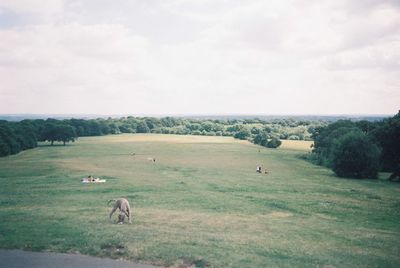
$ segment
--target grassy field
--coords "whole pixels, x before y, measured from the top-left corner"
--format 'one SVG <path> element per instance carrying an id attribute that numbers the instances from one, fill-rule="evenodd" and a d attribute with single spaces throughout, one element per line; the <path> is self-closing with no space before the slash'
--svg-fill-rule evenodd
<path id="1" fill-rule="evenodd" d="M 170 135 L 116 135 L 112 136 L 83 138 L 68 146 L 44 146 L 0 159 L 0 247 L 39 251 L 76 252 L 93 255 L 127 259 L 164 266 L 263 267 L 400 267 L 400 185 L 383 180 L 353 180 L 336 178 L 330 170 L 310 164 L 297 156 L 309 150 L 310 143 L 286 142 L 277 150 L 263 148 L 227 137 L 174 136 Z M 107 199 L 127 197 L 133 208 L 133 224 L 116 225 L 106 218 L 111 207 L 106 205 Z M 106 184 L 81 184 L 80 179 L 90 174 L 107 180 Z M 269 171 L 268 175 L 255 173 L 256 165 L 261 165 Z M 148 161 L 149 157 L 156 157 L 156 163 Z"/>

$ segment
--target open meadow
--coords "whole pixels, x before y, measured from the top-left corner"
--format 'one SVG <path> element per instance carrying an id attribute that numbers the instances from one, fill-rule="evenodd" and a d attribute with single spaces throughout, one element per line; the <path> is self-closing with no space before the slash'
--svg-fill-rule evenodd
<path id="1" fill-rule="evenodd" d="M 163 266 L 257 267 L 400 267 L 400 184 L 382 180 L 360 180 L 337 178 L 330 169 L 311 164 L 298 156 L 308 152 L 311 142 L 293 141 L 283 143 L 281 149 L 269 149 L 228 137 L 185 136 L 146 134 L 126 134 L 98 137 L 86 137 L 66 146 L 51 146 L 44 144 L 35 149 L 24 151 L 16 155 L 0 158 L 0 247 L 25 249 L 34 251 L 79 252 L 83 254 L 120 258 Z M 126 196 L 133 209 L 133 224 L 115 225 L 116 215 L 111 222 L 107 217 L 112 205 L 107 205 L 107 200 Z M 82 184 L 80 179 L 90 174 L 108 181 L 102 184 Z M 261 174 L 254 172 L 259 164 L 268 170 L 270 174 Z"/>

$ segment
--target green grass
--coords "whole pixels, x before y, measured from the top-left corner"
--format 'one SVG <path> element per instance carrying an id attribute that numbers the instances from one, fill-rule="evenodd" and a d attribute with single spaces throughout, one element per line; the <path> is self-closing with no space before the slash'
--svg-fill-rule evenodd
<path id="1" fill-rule="evenodd" d="M 227 137 L 208 137 L 161 135 L 118 135 L 113 136 L 82 138 L 68 146 L 44 146 L 0 159 L 0 248 L 17 248 L 39 251 L 78 252 L 92 255 L 126 259 L 166 266 L 259 267 L 400 267 L 400 185 L 383 180 L 356 180 L 336 178 L 330 170 L 299 159 L 298 155 L 309 149 L 309 144 L 301 145 L 297 141 L 291 149 L 290 143 L 277 150 L 263 148 Z M 106 218 L 111 207 L 106 205 L 107 199 L 127 197 L 133 208 L 133 224 L 115 225 Z M 79 179 L 90 174 L 108 180 L 105 184 L 82 184 Z M 255 173 L 256 165 L 261 165 L 270 171 L 269 175 Z M 156 157 L 156 163 L 148 161 L 148 157 Z"/>

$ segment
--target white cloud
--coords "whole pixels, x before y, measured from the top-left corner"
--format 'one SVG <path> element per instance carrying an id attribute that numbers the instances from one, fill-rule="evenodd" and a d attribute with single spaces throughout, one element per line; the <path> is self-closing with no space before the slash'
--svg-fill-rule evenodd
<path id="1" fill-rule="evenodd" d="M 399 69 L 400 59 L 400 10 L 395 1 L 329 1 L 233 1 L 185 0 L 155 1 L 46 1 L 34 6 L 31 2 L 17 1 L 12 4 L 0 3 L 3 13 L 10 9 L 22 16 L 29 12 L 36 18 L 21 26 L 0 28 L 0 96 L 5 104 L 0 109 L 1 113 L 33 112 L 50 113 L 100 113 L 105 114 L 128 113 L 248 113 L 393 113 L 398 110 L 400 77 Z"/>
<path id="2" fill-rule="evenodd" d="M 60 108 L 75 107 L 71 102 L 63 103 L 66 98 L 80 105 L 87 103 L 106 103 L 110 96 L 129 88 L 132 84 L 137 85 L 141 80 L 146 79 L 146 74 L 142 74 L 150 65 L 147 48 L 146 38 L 130 35 L 128 30 L 118 25 L 106 25 L 84 26 L 71 24 L 60 26 L 51 26 L 45 25 L 29 27 L 21 31 L 0 31 L 0 37 L 3 41 L 0 45 L 0 73 L 3 83 L 1 94 L 16 92 L 23 98 L 33 91 L 39 101 L 43 96 L 44 105 L 38 107 L 36 103 L 31 103 L 31 99 L 26 99 L 24 103 L 16 100 L 20 104 L 30 109 L 39 110 L 51 103 L 58 103 Z M 12 109 L 19 109 L 26 111 L 22 106 L 6 107 Z"/>
<path id="3" fill-rule="evenodd" d="M 28 0 L 11 0 L 13 1 L 5 0 L 0 0 L 0 8 L 3 8 L 11 10 L 15 12 L 22 13 L 50 13 L 61 12 L 63 9 L 63 0 L 41 0 L 40 2 Z"/>

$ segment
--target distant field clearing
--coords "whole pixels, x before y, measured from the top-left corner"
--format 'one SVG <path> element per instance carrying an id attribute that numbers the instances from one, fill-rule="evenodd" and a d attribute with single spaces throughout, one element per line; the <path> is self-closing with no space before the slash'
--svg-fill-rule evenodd
<path id="1" fill-rule="evenodd" d="M 313 141 L 294 140 L 282 140 L 282 143 L 280 147 L 279 147 L 280 149 L 293 150 L 306 151 L 310 151 L 312 150 L 311 146 L 313 143 Z"/>
<path id="2" fill-rule="evenodd" d="M 102 142 L 110 143 L 117 142 L 115 143 L 132 142 L 153 142 L 176 143 L 248 143 L 247 141 L 239 140 L 232 137 L 210 136 L 183 135 L 156 134 L 121 134 L 119 135 L 110 135 L 102 137 Z M 82 139 L 87 139 L 97 143 L 97 140 L 91 137 L 79 138 Z"/>
<path id="3" fill-rule="evenodd" d="M 121 143 L 128 142 L 126 143 L 137 142 L 153 142 L 176 143 L 235 143 L 246 144 L 250 146 L 258 146 L 253 144 L 246 140 L 235 139 L 232 137 L 210 136 L 184 135 L 156 134 L 122 134 L 120 135 L 110 135 L 102 137 L 102 143 Z M 278 148 L 286 150 L 311 151 L 311 146 L 314 141 L 282 140 L 282 145 Z M 79 138 L 85 140 L 85 142 L 97 142 L 97 139 L 93 139 L 92 137 Z"/>

